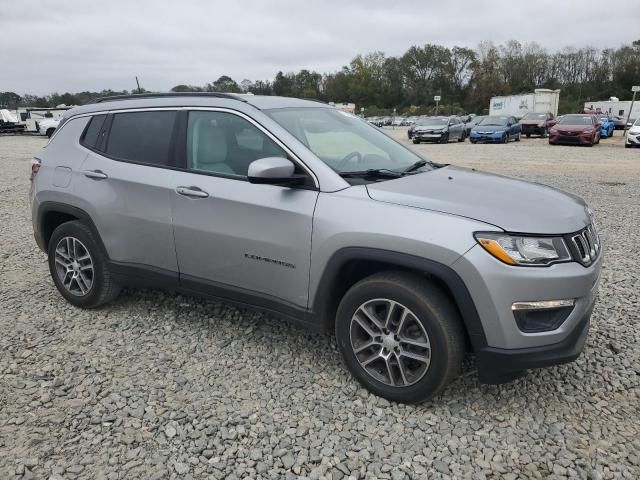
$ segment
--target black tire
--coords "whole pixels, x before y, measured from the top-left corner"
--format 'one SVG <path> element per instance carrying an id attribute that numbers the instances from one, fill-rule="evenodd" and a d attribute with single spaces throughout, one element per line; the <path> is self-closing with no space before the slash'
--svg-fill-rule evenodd
<path id="1" fill-rule="evenodd" d="M 81 308 L 95 308 L 114 300 L 120 292 L 120 287 L 114 280 L 108 266 L 107 256 L 103 250 L 99 241 L 88 227 L 80 221 L 71 221 L 62 224 L 55 229 L 49 241 L 48 250 L 48 260 L 51 276 L 59 292 L 69 303 Z M 59 277 L 56 265 L 56 249 L 60 241 L 67 237 L 79 240 L 90 256 L 90 260 L 93 265 L 92 283 L 86 293 L 78 295 L 73 293 L 63 285 L 62 281 Z"/>
<path id="2" fill-rule="evenodd" d="M 459 374 L 464 354 L 464 333 L 461 320 L 456 308 L 445 293 L 422 276 L 401 272 L 383 272 L 366 278 L 356 284 L 345 294 L 337 310 L 335 327 L 337 343 L 347 368 L 363 386 L 373 393 L 389 400 L 404 403 L 415 403 L 427 400 L 438 394 L 444 388 Z M 427 334 L 430 345 L 430 363 L 422 375 L 412 384 L 401 386 L 393 386 L 381 381 L 365 370 L 358 359 L 351 343 L 351 328 L 352 318 L 361 305 L 375 299 L 388 299 L 409 309 Z M 419 327 L 414 321 L 413 327 Z"/>
<path id="3" fill-rule="evenodd" d="M 509 142 L 509 135 L 507 134 L 506 133 L 504 137 L 501 141 L 501 143 L 506 144 Z"/>
<path id="4" fill-rule="evenodd" d="M 414 138 L 413 140 L 412 138 L 412 143 L 415 144 L 419 144 L 420 142 L 420 140 Z"/>
<path id="5" fill-rule="evenodd" d="M 46 136 L 50 138 L 51 138 L 51 137 L 55 131 L 55 128 L 49 128 L 46 132 Z"/>
<path id="6" fill-rule="evenodd" d="M 541 131 L 541 138 L 547 138 L 547 129 L 545 128 L 544 127 Z"/>
<path id="7" fill-rule="evenodd" d="M 526 133 L 526 138 L 530 138 L 531 137 L 531 133 Z"/>
<path id="8" fill-rule="evenodd" d="M 447 144 L 449 141 L 449 133 L 447 133 L 441 137 L 440 143 L 445 144 Z"/>
<path id="9" fill-rule="evenodd" d="M 458 142 L 464 142 L 466 137 L 465 138 L 465 134 L 463 131 L 458 139 Z"/>

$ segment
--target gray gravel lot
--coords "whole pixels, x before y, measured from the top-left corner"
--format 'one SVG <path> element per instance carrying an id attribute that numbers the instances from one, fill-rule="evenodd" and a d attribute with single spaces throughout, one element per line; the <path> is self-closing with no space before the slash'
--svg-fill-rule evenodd
<path id="1" fill-rule="evenodd" d="M 480 386 L 471 359 L 460 377 L 437 400 L 417 406 L 395 405 L 367 393 L 344 371 L 333 339 L 251 311 L 161 291 L 128 290 L 113 304 L 95 312 L 73 308 L 60 297 L 50 280 L 45 257 L 33 242 L 27 197 L 29 160 L 46 141 L 40 138 L 0 137 L 0 478 L 107 479 L 140 478 L 404 478 L 640 478 L 640 268 L 640 150 L 624 150 L 619 136 L 593 148 L 547 146 L 546 140 L 532 139 L 508 145 L 420 145 L 416 147 L 436 161 L 464 165 L 526 178 L 568 190 L 585 198 L 594 209 L 607 250 L 600 292 L 585 353 L 573 364 L 531 372 L 527 377 L 503 386 Z M 389 132 L 403 138 L 406 129 Z"/>

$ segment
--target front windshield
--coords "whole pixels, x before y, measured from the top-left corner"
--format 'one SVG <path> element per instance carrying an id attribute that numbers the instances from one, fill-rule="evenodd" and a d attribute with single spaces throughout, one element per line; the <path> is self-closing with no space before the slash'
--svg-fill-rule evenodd
<path id="1" fill-rule="evenodd" d="M 592 125 L 593 121 L 591 116 L 571 115 L 567 115 L 562 117 L 558 123 L 566 125 Z"/>
<path id="2" fill-rule="evenodd" d="M 640 126 L 640 118 L 636 119 L 636 120 L 633 125 L 636 126 Z"/>
<path id="3" fill-rule="evenodd" d="M 485 118 L 478 124 L 481 126 L 503 126 L 507 125 L 508 121 L 508 117 L 504 116 L 489 116 Z"/>
<path id="4" fill-rule="evenodd" d="M 417 122 L 417 125 L 424 126 L 447 126 L 448 124 L 448 119 L 446 118 L 425 118 L 427 119 L 422 119 Z"/>
<path id="5" fill-rule="evenodd" d="M 523 120 L 543 120 L 546 118 L 546 114 L 534 113 L 528 113 L 523 116 Z"/>
<path id="6" fill-rule="evenodd" d="M 316 107 L 265 110 L 264 112 L 305 145 L 318 157 L 329 166 L 339 173 L 356 172 L 371 169 L 380 169 L 401 171 L 424 159 L 388 136 L 380 130 L 355 116 L 332 108 Z M 431 168 L 428 164 L 425 168 Z"/>

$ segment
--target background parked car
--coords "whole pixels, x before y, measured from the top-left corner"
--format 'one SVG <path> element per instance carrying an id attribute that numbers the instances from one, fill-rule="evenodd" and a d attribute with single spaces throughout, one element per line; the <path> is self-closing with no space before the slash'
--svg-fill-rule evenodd
<path id="1" fill-rule="evenodd" d="M 519 122 L 522 127 L 522 132 L 528 139 L 532 134 L 539 135 L 543 138 L 547 137 L 548 130 L 557 122 L 552 113 L 536 113 L 530 112 L 525 114 Z"/>
<path id="2" fill-rule="evenodd" d="M 60 122 L 60 118 L 47 118 L 38 122 L 38 133 L 41 135 L 45 135 L 50 138 L 53 134 L 58 126 L 59 122 Z"/>
<path id="3" fill-rule="evenodd" d="M 479 115 L 478 115 L 473 117 L 465 124 L 465 133 L 468 138 L 469 138 L 471 129 L 475 126 L 487 116 Z"/>
<path id="4" fill-rule="evenodd" d="M 511 140 L 520 141 L 522 127 L 513 116 L 487 116 L 474 127 L 470 131 L 470 141 L 473 143 L 506 143 Z"/>
<path id="5" fill-rule="evenodd" d="M 633 124 L 628 131 L 626 136 L 625 143 L 626 148 L 636 147 L 640 147 L 640 118 L 638 118 Z"/>
<path id="6" fill-rule="evenodd" d="M 455 139 L 459 142 L 463 142 L 465 138 L 464 124 L 458 117 L 429 117 L 418 120 L 410 137 L 415 145 L 423 141 L 430 142 L 448 143 L 448 140 Z"/>
<path id="7" fill-rule="evenodd" d="M 597 116 L 590 114 L 569 114 L 563 116 L 554 127 L 549 130 L 549 144 L 555 145 L 558 144 L 571 144 L 592 146 L 600 142 L 600 129 L 599 120 Z"/>
<path id="8" fill-rule="evenodd" d="M 607 138 L 613 136 L 615 128 L 615 124 L 613 120 L 610 116 L 606 115 L 599 115 L 600 127 L 600 134 L 601 138 Z"/>

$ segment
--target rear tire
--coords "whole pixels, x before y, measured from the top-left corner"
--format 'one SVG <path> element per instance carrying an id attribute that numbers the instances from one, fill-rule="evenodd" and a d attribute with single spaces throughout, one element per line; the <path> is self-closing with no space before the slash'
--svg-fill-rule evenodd
<path id="1" fill-rule="evenodd" d="M 62 224 L 55 229 L 49 241 L 48 250 L 48 260 L 50 272 L 55 285 L 60 293 L 69 303 L 81 308 L 96 308 L 111 301 L 117 297 L 120 291 L 120 287 L 114 280 L 108 266 L 108 259 L 98 240 L 89 228 L 80 221 L 70 221 Z"/>
<path id="2" fill-rule="evenodd" d="M 363 386 L 373 393 L 389 400 L 404 403 L 416 403 L 434 397 L 459 374 L 464 353 L 464 333 L 461 320 L 456 308 L 446 294 L 422 276 L 400 272 L 383 272 L 366 278 L 354 285 L 343 297 L 337 311 L 335 328 L 337 343 L 347 368 Z"/>

